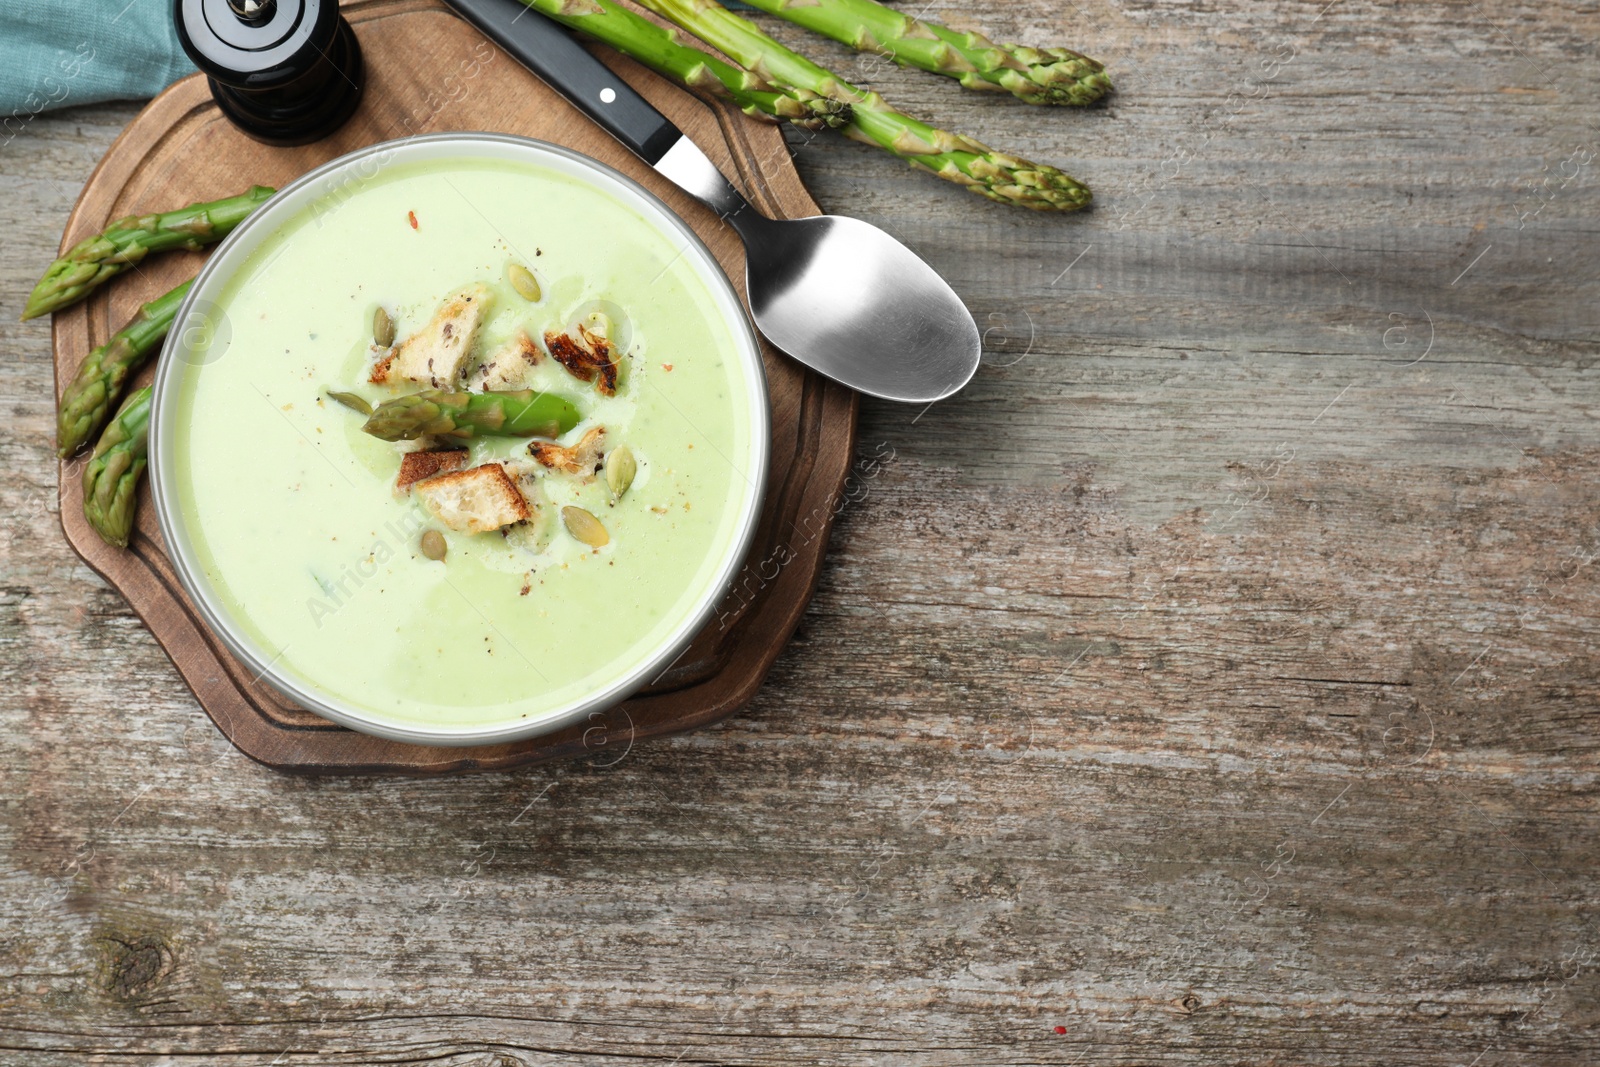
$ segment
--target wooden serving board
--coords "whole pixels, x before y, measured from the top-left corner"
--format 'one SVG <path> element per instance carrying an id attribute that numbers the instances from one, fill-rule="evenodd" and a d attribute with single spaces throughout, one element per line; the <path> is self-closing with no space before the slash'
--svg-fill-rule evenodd
<path id="1" fill-rule="evenodd" d="M 82 458 L 60 465 L 61 517 L 67 539 L 87 563 L 122 593 L 156 636 L 217 726 L 247 756 L 284 771 L 325 774 L 431 774 L 501 769 L 584 753 L 611 760 L 639 740 L 702 727 L 747 705 L 797 624 L 817 580 L 839 495 L 854 457 L 855 394 L 766 349 L 773 432 L 768 498 L 745 572 L 713 620 L 662 678 L 626 704 L 563 732 L 511 745 L 427 749 L 351 732 L 287 703 L 238 664 L 195 614 L 167 557 L 146 486 L 142 490 L 137 532 L 128 550 L 110 548 L 85 524 L 80 501 Z M 361 107 L 345 127 L 322 143 L 291 149 L 265 147 L 242 136 L 220 115 L 201 76 L 186 78 L 157 97 L 120 136 L 85 186 L 66 228 L 63 249 L 121 216 L 230 195 L 258 182 L 280 187 L 317 165 L 366 144 L 422 133 L 469 130 L 512 133 L 566 145 L 619 169 L 659 195 L 701 235 L 742 293 L 744 253 L 734 231 L 663 179 L 465 23 L 431 0 L 355 0 L 342 6 L 364 50 L 368 84 Z M 619 56 L 597 48 L 597 53 L 690 136 L 770 215 L 793 217 L 818 213 L 794 170 L 780 130 L 720 104 L 704 101 Z M 84 356 L 150 299 L 196 273 L 202 254 L 157 256 L 81 305 L 56 315 L 53 332 L 57 396 Z"/>

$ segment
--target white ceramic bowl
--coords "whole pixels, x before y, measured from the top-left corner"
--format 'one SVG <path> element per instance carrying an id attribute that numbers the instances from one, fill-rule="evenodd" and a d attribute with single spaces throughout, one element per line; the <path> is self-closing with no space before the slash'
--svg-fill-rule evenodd
<path id="1" fill-rule="evenodd" d="M 279 192 L 211 252 L 178 316 L 157 373 L 152 406 L 150 475 L 162 533 L 183 587 L 211 629 L 246 667 L 299 706 L 352 729 L 403 742 L 447 746 L 503 743 L 556 731 L 625 700 L 671 665 L 708 621 L 739 571 L 756 529 L 764 492 L 770 440 L 770 419 L 760 347 L 737 294 L 704 242 L 652 193 L 619 172 L 560 146 L 498 134 L 463 133 L 423 136 L 371 146 L 343 156 L 307 174 Z M 185 373 L 204 373 L 203 360 L 195 358 L 190 325 L 197 312 L 214 316 L 230 280 L 273 233 L 333 188 L 360 197 L 363 182 L 384 166 L 444 160 L 490 160 L 544 167 L 597 188 L 634 210 L 645 224 L 683 245 L 684 257 L 709 292 L 732 337 L 748 388 L 750 455 L 742 458 L 755 485 L 737 519 L 737 534 L 712 583 L 700 593 L 662 641 L 627 670 L 596 685 L 579 699 L 538 716 L 482 726 L 423 725 L 392 720 L 275 669 L 276 653 L 262 647 L 231 618 L 232 611 L 196 560 L 195 546 L 177 500 L 174 441 L 183 413 L 177 408 Z M 248 603 L 236 608 L 248 617 Z"/>

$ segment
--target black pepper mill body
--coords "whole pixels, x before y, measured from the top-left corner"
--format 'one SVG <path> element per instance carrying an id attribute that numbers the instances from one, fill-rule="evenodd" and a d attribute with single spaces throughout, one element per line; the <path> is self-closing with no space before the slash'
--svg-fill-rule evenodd
<path id="1" fill-rule="evenodd" d="M 337 0 L 173 0 L 178 37 L 189 57 L 208 77 L 213 94 L 221 110 L 241 130 L 258 141 L 281 146 L 305 144 L 329 135 L 346 121 L 358 106 L 364 85 L 363 59 L 355 35 L 338 10 Z"/>

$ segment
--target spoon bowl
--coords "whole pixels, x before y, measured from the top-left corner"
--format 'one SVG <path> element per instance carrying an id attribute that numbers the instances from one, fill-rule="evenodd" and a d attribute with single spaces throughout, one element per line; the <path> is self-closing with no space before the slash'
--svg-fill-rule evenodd
<path id="1" fill-rule="evenodd" d="M 911 251 L 879 229 L 855 219 L 833 216 L 781 221 L 761 218 L 746 241 L 748 299 L 759 330 L 786 353 L 805 352 L 804 363 L 871 396 L 906 402 L 934 402 L 954 394 L 970 381 L 979 363 L 982 342 L 970 314 L 941 277 Z"/>
<path id="2" fill-rule="evenodd" d="M 676 142 L 656 164 L 656 169 L 715 210 L 738 232 L 747 250 L 747 296 L 757 328 L 778 347 L 801 362 L 868 395 L 903 402 L 930 403 L 953 395 L 971 380 L 981 359 L 981 338 L 975 322 L 957 294 L 930 266 L 886 232 L 859 220 L 834 215 L 779 221 L 760 214 L 738 193 L 697 146 L 686 137 Z"/>

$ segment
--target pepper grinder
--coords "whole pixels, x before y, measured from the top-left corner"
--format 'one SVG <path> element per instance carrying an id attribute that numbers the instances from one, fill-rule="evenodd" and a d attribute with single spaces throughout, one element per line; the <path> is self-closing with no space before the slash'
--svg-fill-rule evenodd
<path id="1" fill-rule="evenodd" d="M 218 107 L 242 132 L 263 143 L 282 146 L 305 144 L 329 135 L 348 119 L 360 101 L 365 81 L 360 48 L 352 29 L 339 12 L 336 0 L 174 0 L 176 27 L 181 44 L 195 65 L 206 74 Z"/>

